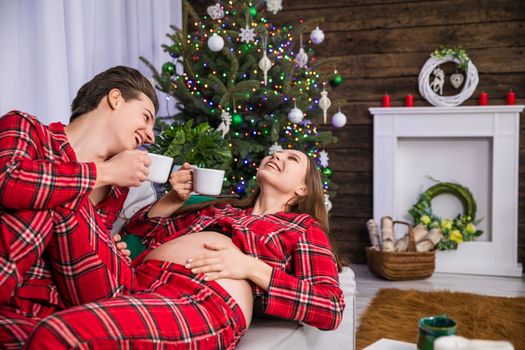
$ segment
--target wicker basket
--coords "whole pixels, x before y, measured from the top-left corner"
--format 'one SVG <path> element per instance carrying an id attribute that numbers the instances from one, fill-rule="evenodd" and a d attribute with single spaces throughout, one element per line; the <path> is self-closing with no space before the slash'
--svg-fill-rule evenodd
<path id="1" fill-rule="evenodd" d="M 394 221 L 393 224 L 403 224 L 408 226 L 409 230 L 409 241 L 407 251 L 403 252 L 388 252 L 376 250 L 369 247 L 366 248 L 368 267 L 371 272 L 379 277 L 391 280 L 411 280 L 424 279 L 431 276 L 435 267 L 435 251 L 425 252 L 417 252 L 415 248 L 415 241 L 412 227 L 409 223 L 400 221 Z"/>

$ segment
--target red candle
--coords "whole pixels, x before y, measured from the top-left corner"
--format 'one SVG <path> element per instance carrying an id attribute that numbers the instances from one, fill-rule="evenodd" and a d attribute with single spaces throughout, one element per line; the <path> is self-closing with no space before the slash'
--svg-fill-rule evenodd
<path id="1" fill-rule="evenodd" d="M 507 105 L 514 105 L 515 103 L 516 95 L 512 90 L 508 90 L 510 91 L 507 94 Z"/>
<path id="2" fill-rule="evenodd" d="M 410 94 L 405 96 L 405 106 L 408 107 L 413 107 L 414 105 L 414 96 Z"/>
<path id="3" fill-rule="evenodd" d="M 479 98 L 479 105 L 488 105 L 488 93 L 487 93 L 483 91 L 483 92 L 480 93 Z"/>
<path id="4" fill-rule="evenodd" d="M 382 98 L 382 107 L 391 107 L 391 98 L 386 92 L 385 94 Z"/>

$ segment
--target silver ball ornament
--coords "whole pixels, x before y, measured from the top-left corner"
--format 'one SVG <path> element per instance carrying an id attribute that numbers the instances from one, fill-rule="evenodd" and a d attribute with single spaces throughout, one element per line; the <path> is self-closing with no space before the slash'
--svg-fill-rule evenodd
<path id="1" fill-rule="evenodd" d="M 339 111 L 340 112 L 335 113 L 332 118 L 332 124 L 333 126 L 338 128 L 342 127 L 347 124 L 347 119 L 346 115 Z"/>
<path id="2" fill-rule="evenodd" d="M 208 39 L 207 44 L 210 50 L 214 52 L 217 52 L 223 49 L 224 45 L 224 40 L 220 35 L 214 34 Z"/>
<path id="3" fill-rule="evenodd" d="M 313 43 L 317 45 L 318 44 L 322 43 L 324 41 L 325 35 L 323 31 L 317 27 L 310 33 L 310 38 Z"/>
<path id="4" fill-rule="evenodd" d="M 288 118 L 290 121 L 291 122 L 297 124 L 301 122 L 304 118 L 304 116 L 303 111 L 296 107 L 292 109 L 291 109 L 288 114 Z"/>

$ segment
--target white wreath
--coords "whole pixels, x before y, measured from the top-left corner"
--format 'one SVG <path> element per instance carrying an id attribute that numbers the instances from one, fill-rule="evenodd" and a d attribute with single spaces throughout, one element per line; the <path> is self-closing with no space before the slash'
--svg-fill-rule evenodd
<path id="1" fill-rule="evenodd" d="M 478 71 L 470 59 L 465 73 L 466 79 L 462 90 L 459 94 L 452 96 L 440 96 L 434 92 L 429 83 L 429 77 L 436 67 L 447 62 L 453 62 L 459 65 L 459 60 L 451 56 L 447 56 L 439 59 L 431 56 L 425 63 L 420 72 L 418 79 L 420 93 L 428 102 L 435 106 L 449 107 L 458 106 L 470 97 L 474 92 L 478 84 Z"/>

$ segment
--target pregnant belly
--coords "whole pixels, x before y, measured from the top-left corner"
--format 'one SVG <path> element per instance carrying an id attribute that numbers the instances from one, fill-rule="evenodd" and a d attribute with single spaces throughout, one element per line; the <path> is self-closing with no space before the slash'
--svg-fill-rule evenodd
<path id="1" fill-rule="evenodd" d="M 187 260 L 200 254 L 209 252 L 211 251 L 203 246 L 204 242 L 223 244 L 231 244 L 231 239 L 219 233 L 211 231 L 201 231 L 201 232 L 185 235 L 163 244 L 153 250 L 145 257 L 144 261 L 152 259 L 171 262 L 183 265 L 187 264 Z M 244 280 L 228 279 L 219 279 L 215 281 L 231 295 L 240 307 L 246 320 L 247 327 L 251 321 L 253 306 L 253 299 L 252 290 L 248 281 Z"/>

